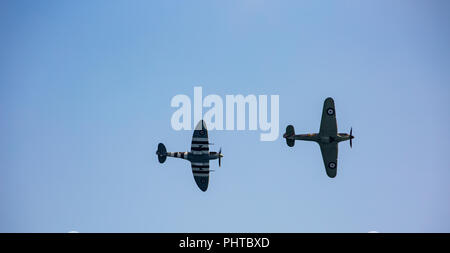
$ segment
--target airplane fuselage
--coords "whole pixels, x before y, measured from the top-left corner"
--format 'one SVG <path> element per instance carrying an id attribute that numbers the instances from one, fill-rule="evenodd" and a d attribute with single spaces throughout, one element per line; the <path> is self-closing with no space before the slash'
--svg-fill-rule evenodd
<path id="1" fill-rule="evenodd" d="M 335 136 L 319 135 L 318 133 L 315 133 L 311 134 L 304 134 L 294 135 L 290 137 L 286 137 L 286 138 L 296 140 L 313 141 L 319 143 L 324 143 L 324 144 L 336 142 L 337 143 L 351 139 L 351 135 L 344 133 L 340 133 Z"/>
<path id="2" fill-rule="evenodd" d="M 195 154 L 195 152 L 167 152 L 167 156 L 171 157 L 184 159 L 193 162 L 201 162 L 218 159 L 219 157 L 219 153 L 215 152 L 209 152 L 209 154 Z"/>

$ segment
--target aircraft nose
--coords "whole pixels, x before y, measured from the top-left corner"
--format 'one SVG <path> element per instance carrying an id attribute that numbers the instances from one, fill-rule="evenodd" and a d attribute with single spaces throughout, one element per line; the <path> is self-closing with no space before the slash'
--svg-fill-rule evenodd
<path id="1" fill-rule="evenodd" d="M 224 155 L 222 154 L 220 154 L 220 157 L 224 157 Z"/>

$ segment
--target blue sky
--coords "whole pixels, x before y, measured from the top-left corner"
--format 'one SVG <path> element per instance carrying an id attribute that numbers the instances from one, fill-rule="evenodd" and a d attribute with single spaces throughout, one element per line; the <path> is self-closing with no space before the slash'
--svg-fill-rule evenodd
<path id="1" fill-rule="evenodd" d="M 450 37 L 448 1 L 255 1 L 1 1 L 0 10 L 0 232 L 67 232 L 73 230 L 84 232 L 365 232 L 373 230 L 384 232 L 450 232 L 449 176 L 450 168 L 447 158 L 450 137 L 449 130 Z M 259 142 L 259 131 L 210 131 L 214 149 L 222 148 L 225 155 L 221 168 L 213 160 L 209 189 L 205 194 L 196 187 L 188 161 L 171 159 L 160 165 L 155 154 L 158 142 L 164 142 L 169 151 L 189 151 L 192 131 L 173 131 L 169 121 L 175 109 L 170 106 L 171 97 L 183 93 L 193 98 L 193 86 L 203 86 L 203 95 L 262 94 L 280 96 L 280 138 L 273 142 Z M 338 176 L 332 180 L 326 176 L 318 144 L 298 141 L 294 148 L 288 148 L 281 136 L 286 125 L 293 124 L 297 133 L 318 132 L 323 101 L 329 95 L 335 99 L 339 132 L 348 132 L 352 126 L 356 137 L 351 150 L 347 142 L 340 144 Z"/>

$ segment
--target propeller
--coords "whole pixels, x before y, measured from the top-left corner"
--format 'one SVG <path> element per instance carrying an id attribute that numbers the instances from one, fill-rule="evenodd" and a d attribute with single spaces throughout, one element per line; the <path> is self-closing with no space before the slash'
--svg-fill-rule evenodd
<path id="1" fill-rule="evenodd" d="M 350 146 L 352 149 L 352 140 L 354 137 L 352 134 L 352 129 L 351 127 L 350 134 Z"/>
<path id="2" fill-rule="evenodd" d="M 223 156 L 221 153 L 221 149 L 220 147 L 218 159 L 219 164 L 219 168 L 221 165 L 221 159 Z"/>

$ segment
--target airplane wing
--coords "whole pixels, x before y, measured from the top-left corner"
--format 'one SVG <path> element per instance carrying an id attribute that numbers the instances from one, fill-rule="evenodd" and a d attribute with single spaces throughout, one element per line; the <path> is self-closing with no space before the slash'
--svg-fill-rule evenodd
<path id="1" fill-rule="evenodd" d="M 203 161 L 195 162 L 191 162 L 191 163 L 194 179 L 197 185 L 202 191 L 206 191 L 208 187 L 209 179 L 209 160 L 205 160 Z"/>
<path id="2" fill-rule="evenodd" d="M 202 119 L 197 125 L 194 131 L 191 146 L 191 152 L 195 155 L 209 154 L 209 149 L 208 134 L 205 123 Z"/>
<path id="3" fill-rule="evenodd" d="M 336 136 L 337 134 L 337 126 L 334 101 L 331 97 L 328 97 L 324 102 L 323 110 L 320 128 L 320 135 L 332 136 Z"/>
<path id="4" fill-rule="evenodd" d="M 326 170 L 327 175 L 331 178 L 335 177 L 337 173 L 337 166 L 338 148 L 338 144 L 336 143 L 322 144 L 321 142 L 320 147 L 322 155 L 322 156 Z"/>
<path id="5" fill-rule="evenodd" d="M 194 131 L 192 141 L 191 148 L 191 152 L 195 155 L 200 155 L 195 160 L 191 161 L 191 166 L 195 181 L 197 185 L 202 191 L 206 191 L 208 187 L 209 179 L 209 149 L 208 134 L 205 122 L 202 119 L 197 125 Z M 201 156 L 204 155 L 204 157 Z"/>

